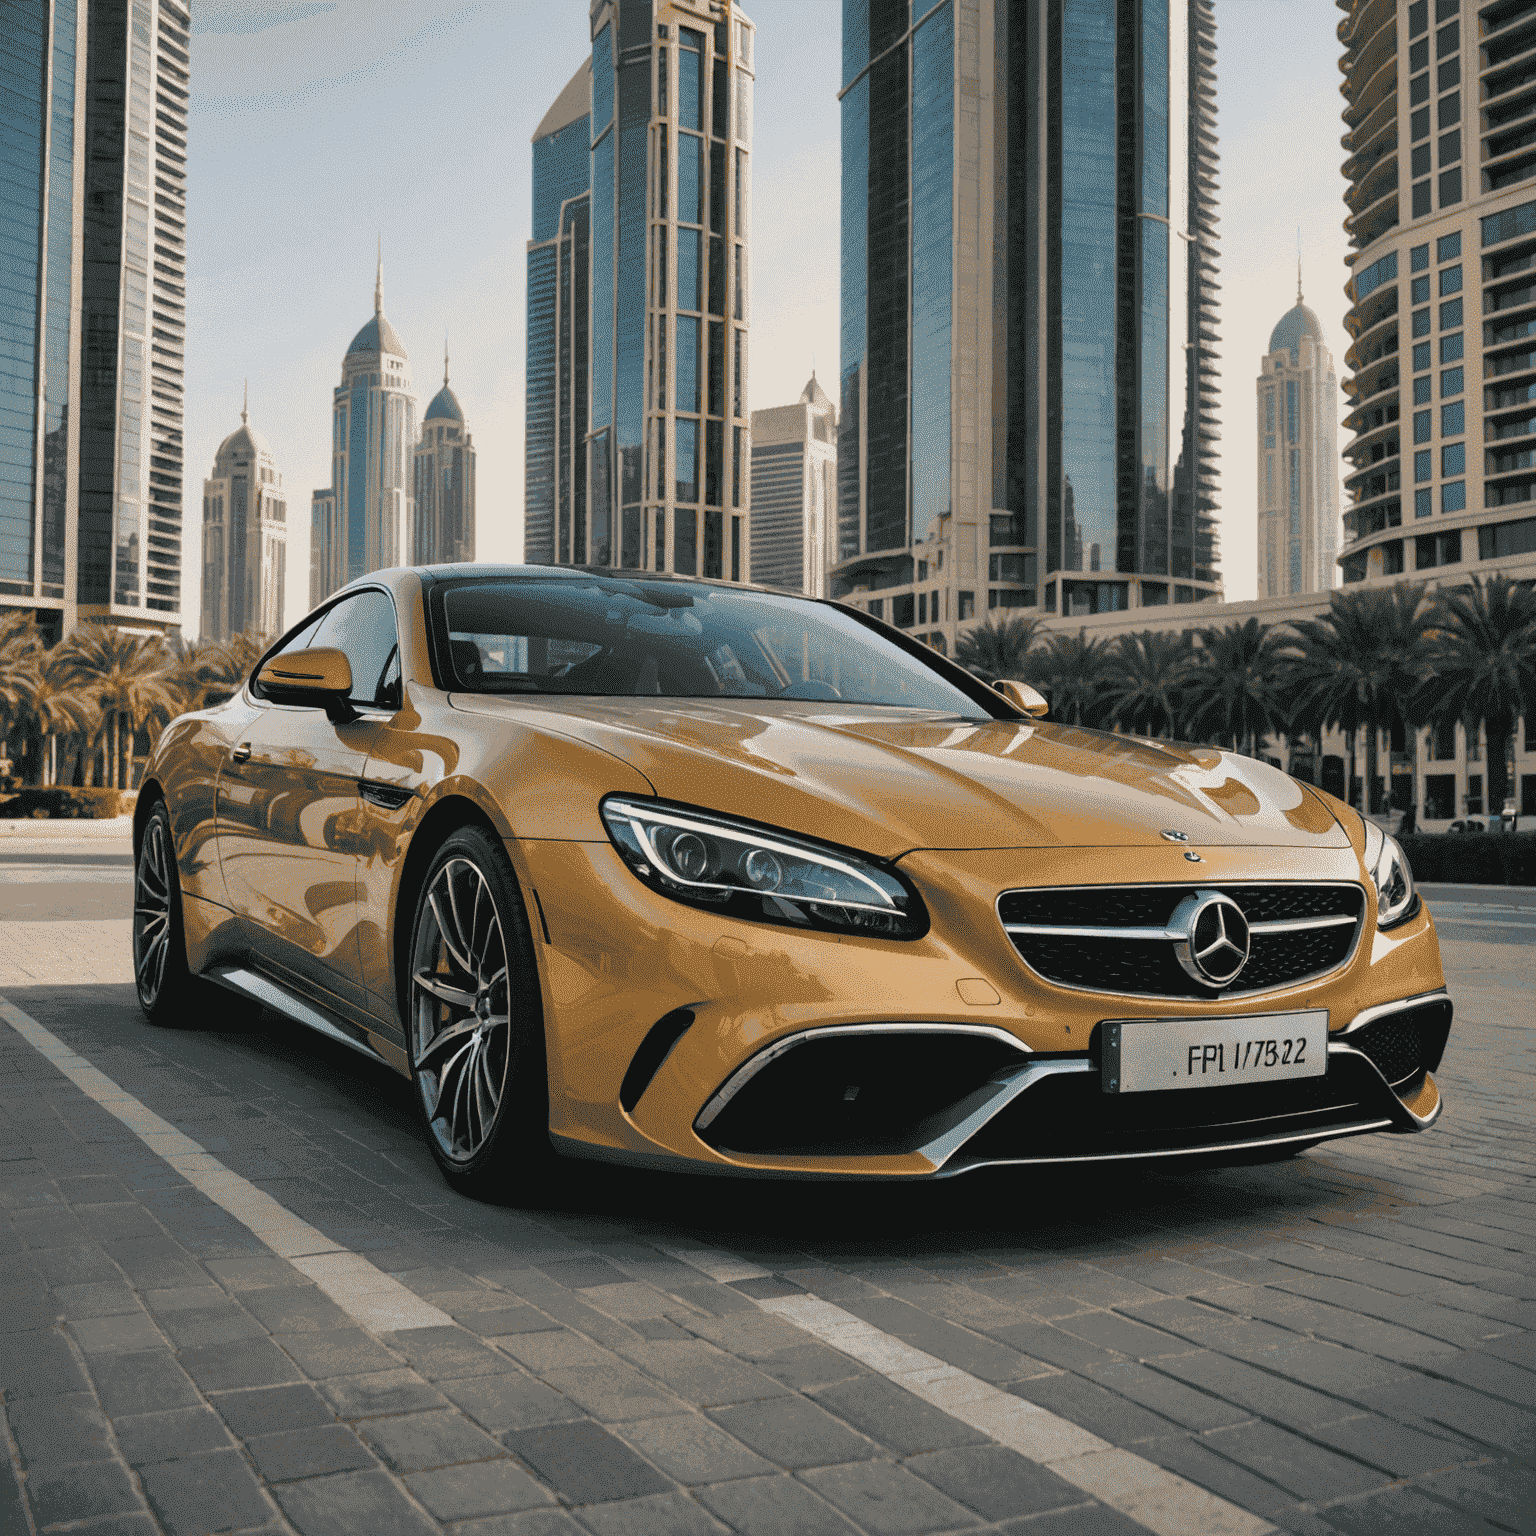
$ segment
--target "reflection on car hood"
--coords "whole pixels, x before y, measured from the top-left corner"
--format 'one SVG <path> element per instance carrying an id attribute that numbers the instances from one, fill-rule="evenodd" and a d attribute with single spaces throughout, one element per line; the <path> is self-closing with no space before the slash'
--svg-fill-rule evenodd
<path id="1" fill-rule="evenodd" d="M 1040 722 L 973 721 L 902 710 L 859 710 L 846 705 L 745 699 L 673 700 L 574 696 L 512 699 L 455 693 L 456 708 L 513 719 L 576 737 L 634 764 L 664 798 L 749 818 L 891 857 L 915 848 L 1100 847 L 1160 845 L 1163 829 L 1181 831 L 1197 846 L 1345 847 L 1349 840 L 1322 802 L 1296 781 L 1262 762 L 1210 748 L 1184 747 Z"/>

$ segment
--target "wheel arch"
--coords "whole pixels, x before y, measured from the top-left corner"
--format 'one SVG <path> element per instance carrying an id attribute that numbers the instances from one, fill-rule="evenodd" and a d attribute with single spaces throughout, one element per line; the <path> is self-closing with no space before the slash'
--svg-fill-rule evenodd
<path id="1" fill-rule="evenodd" d="M 163 788 L 156 779 L 146 779 L 141 785 L 137 793 L 132 825 L 132 848 L 136 863 L 141 846 L 143 831 L 156 803 L 166 802 L 169 814 L 169 808 Z"/>
<path id="2" fill-rule="evenodd" d="M 480 801 L 463 794 L 451 792 L 438 798 L 427 810 L 410 838 L 395 894 L 391 941 L 397 1011 L 402 1028 L 409 1028 L 409 951 L 416 904 L 427 870 L 439 846 L 452 833 L 466 826 L 477 826 L 498 842 L 506 836 Z"/>

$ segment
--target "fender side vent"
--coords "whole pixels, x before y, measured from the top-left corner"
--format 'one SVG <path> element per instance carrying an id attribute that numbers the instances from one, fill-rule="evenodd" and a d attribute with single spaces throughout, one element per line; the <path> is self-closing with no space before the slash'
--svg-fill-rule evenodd
<path id="1" fill-rule="evenodd" d="M 666 1014 L 651 1027 L 634 1056 L 621 1084 L 620 1103 L 625 1112 L 631 1114 L 673 1047 L 695 1019 L 692 1009 L 679 1009 Z"/>

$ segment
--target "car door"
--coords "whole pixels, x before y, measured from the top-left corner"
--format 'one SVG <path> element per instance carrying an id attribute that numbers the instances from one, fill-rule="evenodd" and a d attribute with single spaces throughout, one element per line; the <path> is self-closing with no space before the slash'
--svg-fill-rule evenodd
<path id="1" fill-rule="evenodd" d="M 228 896 L 257 958 L 367 1012 L 357 935 L 357 885 L 359 781 L 377 733 L 398 707 L 398 648 L 393 601 L 383 589 L 350 593 L 291 638 L 283 650 L 329 645 L 346 653 L 354 681 L 348 720 L 331 719 L 324 708 L 256 699 L 262 711 L 240 734 L 219 777 L 218 846 Z"/>

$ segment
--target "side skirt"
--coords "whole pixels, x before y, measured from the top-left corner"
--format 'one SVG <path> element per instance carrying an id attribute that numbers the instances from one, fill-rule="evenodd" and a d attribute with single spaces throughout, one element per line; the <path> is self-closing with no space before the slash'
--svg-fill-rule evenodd
<path id="1" fill-rule="evenodd" d="M 220 964 L 203 973 L 207 979 L 260 1003 L 292 1021 L 390 1068 L 404 1076 L 409 1076 L 409 1066 L 404 1051 L 380 1034 L 324 1010 L 295 991 L 244 965 Z"/>

